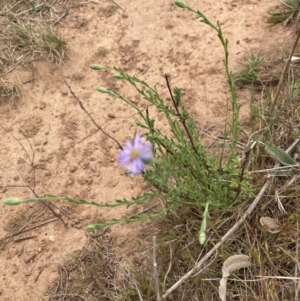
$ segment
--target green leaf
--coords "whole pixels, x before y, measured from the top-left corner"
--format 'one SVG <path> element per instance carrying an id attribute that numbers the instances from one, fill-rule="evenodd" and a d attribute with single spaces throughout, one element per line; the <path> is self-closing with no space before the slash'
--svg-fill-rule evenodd
<path id="1" fill-rule="evenodd" d="M 263 145 L 265 145 L 265 150 L 274 158 L 284 165 L 288 165 L 289 166 L 298 164 L 295 160 L 282 149 L 274 145 L 269 142 L 267 142 Z"/>

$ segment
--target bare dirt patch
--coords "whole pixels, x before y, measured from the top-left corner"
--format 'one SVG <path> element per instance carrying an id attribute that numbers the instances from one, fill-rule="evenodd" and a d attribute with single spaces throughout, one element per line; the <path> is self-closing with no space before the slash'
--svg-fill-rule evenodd
<path id="1" fill-rule="evenodd" d="M 122 103 L 98 93 L 94 88 L 98 85 L 126 92 L 133 100 L 137 97 L 108 73 L 98 73 L 88 68 L 93 63 L 117 66 L 146 80 L 156 87 L 167 98 L 167 90 L 163 77 L 165 73 L 171 74 L 172 84 L 185 88 L 184 102 L 199 125 L 207 129 L 204 134 L 217 136 L 223 131 L 228 93 L 222 64 L 223 52 L 213 32 L 193 19 L 189 13 L 176 8 L 172 1 L 152 1 L 141 0 L 122 3 L 126 11 L 108 2 L 100 3 L 92 2 L 82 5 L 74 6 L 66 18 L 62 19 L 58 26 L 69 46 L 68 58 L 60 67 L 65 77 L 94 119 L 119 141 L 132 138 L 135 128 L 135 115 Z M 42 61 L 35 61 L 15 70 L 22 83 L 33 76 L 34 80 L 22 86 L 22 100 L 13 106 L 4 103 L 0 108 L 1 123 L 0 170 L 1 200 L 8 196 L 33 197 L 33 190 L 39 196 L 50 194 L 67 195 L 77 198 L 84 198 L 101 202 L 112 202 L 116 199 L 138 195 L 144 187 L 139 177 L 125 176 L 117 163 L 118 149 L 114 143 L 97 130 L 79 106 L 64 83 L 61 73 L 54 64 Z M 1 279 L 0 290 L 0 300 L 48 300 L 47 287 L 59 274 L 59 267 L 70 254 L 83 248 L 89 239 L 84 228 L 97 217 L 108 219 L 124 214 L 122 209 L 104 210 L 56 202 L 57 207 L 52 206 L 53 212 L 44 205 L 22 205 L 19 209 L 0 205 L 2 226 L 0 230 L 0 236 L 5 238 L 17 228 L 10 228 L 10 221 L 17 217 L 20 228 L 30 222 L 38 227 L 14 237 L 1 247 L 0 260 Z M 190 0 L 189 4 L 200 9 L 214 21 L 220 21 L 225 35 L 230 41 L 230 55 L 231 69 L 239 68 L 238 62 L 250 52 L 267 55 L 271 61 L 275 56 L 282 58 L 294 33 L 279 26 L 272 26 L 266 23 L 266 12 L 277 4 L 273 1 L 223 1 L 215 2 Z M 130 225 L 116 227 L 109 234 L 112 245 L 117 248 L 116 260 L 120 262 L 129 260 L 143 225 Z M 242 105 L 241 122 L 246 129 L 249 124 L 249 99 L 247 93 L 242 93 L 240 99 Z M 58 217 L 63 218 L 65 226 L 60 219 L 50 221 Z M 238 39 L 245 48 L 236 43 Z M 218 143 L 213 144 L 217 151 Z"/>

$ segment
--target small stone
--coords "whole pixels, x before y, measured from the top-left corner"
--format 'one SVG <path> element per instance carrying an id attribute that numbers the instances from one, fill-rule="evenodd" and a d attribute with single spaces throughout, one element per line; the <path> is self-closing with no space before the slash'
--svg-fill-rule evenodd
<path id="1" fill-rule="evenodd" d="M 18 271 L 19 270 L 17 265 L 15 264 L 13 264 L 11 271 L 12 274 L 16 274 Z"/>
<path id="2" fill-rule="evenodd" d="M 27 243 L 24 249 L 24 251 L 25 251 L 23 256 L 25 263 L 27 263 L 31 261 L 36 255 L 37 253 L 37 247 L 35 242 L 33 241 L 31 241 Z"/>
<path id="3" fill-rule="evenodd" d="M 80 224 L 78 224 L 74 226 L 78 229 L 81 229 L 82 227 L 82 225 Z"/>
<path id="4" fill-rule="evenodd" d="M 51 234 L 48 238 L 49 241 L 51 242 L 55 242 L 55 237 L 52 235 Z"/>
<path id="5" fill-rule="evenodd" d="M 77 169 L 77 167 L 76 166 L 72 166 L 70 169 L 70 173 L 71 171 L 72 173 L 76 171 Z"/>
<path id="6" fill-rule="evenodd" d="M 125 56 L 124 59 L 125 64 L 126 63 L 130 61 L 131 57 L 129 56 Z"/>
<path id="7" fill-rule="evenodd" d="M 70 186 L 71 185 L 75 182 L 74 181 L 73 179 L 69 179 L 66 183 L 66 185 Z"/>

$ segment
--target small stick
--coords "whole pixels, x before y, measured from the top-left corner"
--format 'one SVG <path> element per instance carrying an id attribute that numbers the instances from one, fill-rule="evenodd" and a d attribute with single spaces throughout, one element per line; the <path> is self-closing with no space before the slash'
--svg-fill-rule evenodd
<path id="1" fill-rule="evenodd" d="M 18 242 L 29 239 L 37 237 L 35 236 L 37 235 L 33 235 L 29 236 L 16 238 L 15 239 L 15 240 L 13 241 Z"/>
<path id="2" fill-rule="evenodd" d="M 39 267 L 39 269 L 38 273 L 35 278 L 34 281 L 34 282 L 38 282 L 37 281 L 39 277 L 43 271 L 45 267 Z"/>
<path id="3" fill-rule="evenodd" d="M 64 225 L 65 227 L 66 228 L 68 229 L 68 225 L 66 223 L 59 214 L 56 213 L 47 202 L 42 201 L 43 205 L 44 205 L 53 212 L 54 215 L 57 216 L 58 220 L 59 218 Z M 36 197 L 38 197 L 37 194 Z"/>
<path id="4" fill-rule="evenodd" d="M 156 293 L 157 297 L 157 301 L 161 301 L 161 298 L 159 288 L 158 272 L 157 270 L 156 253 L 156 236 L 153 236 L 153 263 L 154 277 Z"/>
<path id="5" fill-rule="evenodd" d="M 297 262 L 295 266 L 295 278 L 297 278 L 298 274 L 298 273 L 300 270 L 300 266 L 298 258 L 299 258 L 299 237 L 297 237 L 296 252 L 296 254 Z M 300 282 L 294 282 L 295 288 L 295 300 L 299 300 L 300 283 Z M 299 225 L 297 220 L 297 231 L 299 234 Z M 298 16 L 299 18 L 299 15 Z"/>
<path id="6" fill-rule="evenodd" d="M 117 1 L 113 0 L 112 1 L 124 11 L 125 11 L 125 8 L 120 5 Z"/>
<path id="7" fill-rule="evenodd" d="M 30 78 L 22 82 L 23 85 L 34 81 L 36 79 L 34 78 Z"/>
<path id="8" fill-rule="evenodd" d="M 3 238 L 3 239 L 7 239 L 3 245 L 1 246 L 0 251 L 1 252 L 4 248 L 7 243 L 11 240 L 11 238 L 23 232 L 25 232 L 25 228 L 36 220 L 40 217 L 46 212 L 44 210 L 44 212 L 35 218 L 24 226 L 17 232 L 11 234 Z"/>
<path id="9" fill-rule="evenodd" d="M 126 271 L 126 269 L 124 269 L 127 275 L 131 280 L 133 283 L 138 294 L 139 300 L 142 301 L 143 301 L 142 295 L 140 290 L 134 277 L 130 272 L 131 271 Z"/>
<path id="10" fill-rule="evenodd" d="M 26 273 L 25 276 L 30 276 L 36 264 L 37 263 L 34 263 L 29 273 Z"/>
<path id="11" fill-rule="evenodd" d="M 28 158 L 31 166 L 32 162 L 32 161 L 28 153 L 23 145 L 20 141 L 20 140 L 16 138 L 13 134 L 4 127 L 1 125 L 0 124 L 0 128 L 4 129 L 3 130 L 14 138 L 16 142 L 18 142 L 24 151 Z"/>
<path id="12" fill-rule="evenodd" d="M 6 238 L 10 238 L 17 235 L 31 230 L 44 225 L 52 222 L 58 220 L 58 218 L 55 218 L 48 220 L 37 225 L 35 225 L 29 228 L 18 231 L 10 235 L 5 237 Z"/>
<path id="13" fill-rule="evenodd" d="M 299 32 L 296 39 L 294 43 L 288 59 L 286 62 L 285 66 L 280 79 L 279 84 L 278 84 L 276 93 L 274 98 L 272 107 L 271 108 L 270 114 L 272 115 L 274 109 L 277 103 L 277 102 L 282 85 L 287 72 L 289 67 L 291 63 L 291 60 L 297 46 L 300 36 L 300 30 Z M 283 102 L 282 103 L 283 105 Z"/>
<path id="14" fill-rule="evenodd" d="M 99 126 L 90 114 L 83 105 L 82 101 L 78 98 L 74 92 L 71 87 L 66 80 L 66 79 L 62 72 L 60 68 L 58 68 L 58 69 L 62 76 L 65 83 L 73 97 L 76 99 L 80 107 L 86 114 L 98 129 L 99 130 L 105 135 L 111 139 L 118 145 L 119 149 L 123 149 L 121 144 L 113 137 L 104 131 L 101 126 Z"/>
<path id="15" fill-rule="evenodd" d="M 55 203 L 51 203 L 51 205 L 52 205 L 58 209 L 67 217 L 74 222 L 76 222 L 76 219 L 74 219 L 63 209 L 58 207 Z"/>

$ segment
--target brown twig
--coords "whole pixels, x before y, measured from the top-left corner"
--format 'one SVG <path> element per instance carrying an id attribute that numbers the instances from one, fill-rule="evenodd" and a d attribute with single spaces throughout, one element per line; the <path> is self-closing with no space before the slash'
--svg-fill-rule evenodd
<path id="1" fill-rule="evenodd" d="M 276 93 L 273 102 L 273 104 L 270 111 L 270 115 L 272 115 L 274 109 L 277 103 L 278 99 L 281 89 L 284 80 L 289 67 L 290 67 L 291 60 L 294 52 L 298 43 L 300 36 L 300 30 L 294 43 L 288 59 L 286 62 L 284 69 L 281 75 L 281 77 L 279 83 L 277 87 Z"/>
<path id="2" fill-rule="evenodd" d="M 42 212 L 43 213 L 39 215 L 31 221 L 24 226 L 19 230 L 18 231 L 11 234 L 1 239 L 1 240 L 3 239 L 7 239 L 1 247 L 0 249 L 0 253 L 4 248 L 5 246 L 11 239 L 11 238 L 21 233 L 26 232 L 24 229 L 29 225 L 33 223 L 36 220 L 42 216 L 45 212 L 46 211 Z"/>
<path id="3" fill-rule="evenodd" d="M 76 95 L 66 80 L 66 79 L 62 72 L 60 68 L 58 66 L 58 69 L 65 83 L 73 97 L 76 99 L 80 107 L 86 114 L 98 129 L 99 130 L 105 135 L 111 139 L 117 144 L 120 149 L 123 149 L 121 144 L 113 137 L 107 133 L 100 127 L 89 113 L 84 106 L 82 102 Z"/>
<path id="4" fill-rule="evenodd" d="M 159 287 L 158 273 L 157 269 L 156 252 L 156 236 L 153 236 L 153 265 L 154 275 L 155 287 L 156 291 L 157 301 L 161 301 L 161 299 Z"/>
<path id="5" fill-rule="evenodd" d="M 37 225 L 35 225 L 26 229 L 24 229 L 24 227 L 20 230 L 12 234 L 5 237 L 4 236 L 4 240 L 6 238 L 10 238 L 8 239 L 12 238 L 12 237 L 17 235 L 31 230 L 44 225 L 52 222 L 58 220 L 58 218 L 54 218 L 49 220 L 48 220 Z"/>
<path id="6" fill-rule="evenodd" d="M 116 0 L 111 0 L 124 11 L 125 11 L 125 8 L 119 4 Z"/>
<path id="7" fill-rule="evenodd" d="M 140 290 L 134 277 L 130 272 L 129 270 L 124 269 L 128 277 L 129 278 L 130 278 L 134 285 L 138 295 L 140 301 L 144 301 Z"/>
<path id="8" fill-rule="evenodd" d="M 41 267 L 39 267 L 38 272 L 38 273 L 35 278 L 34 281 L 35 282 L 37 282 L 38 279 L 41 274 L 45 268 L 45 266 Z"/>
<path id="9" fill-rule="evenodd" d="M 35 236 L 37 235 L 32 235 L 23 237 L 15 238 L 14 241 L 17 242 L 18 242 L 33 238 L 37 237 Z"/>
<path id="10" fill-rule="evenodd" d="M 59 207 L 54 203 L 51 203 L 51 205 L 52 205 L 62 212 L 63 214 L 73 222 L 75 222 L 73 223 L 77 222 L 77 220 L 72 218 L 65 210 Z"/>
<path id="11" fill-rule="evenodd" d="M 66 228 L 68 229 L 68 225 L 66 223 L 59 214 L 58 215 L 52 207 L 51 209 L 51 206 L 46 202 L 42 201 L 42 204 L 48 208 L 48 209 L 52 211 L 52 212 L 57 218 L 61 220 L 61 221 L 65 227 Z M 38 198 L 37 194 L 36 197 Z M 54 205 L 51 203 L 50 203 L 50 204 Z"/>
<path id="12" fill-rule="evenodd" d="M 24 187 L 26 187 L 36 196 L 34 197 L 38 197 L 38 196 L 35 190 L 36 182 L 36 175 L 35 170 L 36 172 L 36 167 L 34 163 L 35 155 L 33 147 L 29 139 L 24 132 L 20 129 L 19 130 L 19 131 L 27 141 L 31 149 L 32 153 L 32 158 L 31 158 L 23 145 L 20 141 L 20 140 L 15 137 L 12 133 L 2 126 L 0 124 L 0 128 L 1 128 L 7 133 L 11 135 L 20 145 L 27 156 L 29 161 L 30 162 L 25 164 L 27 164 L 32 168 L 33 172 L 33 186 L 32 188 L 17 167 L 15 167 L 20 175 L 24 182 L 28 184 Z M 45 202 L 42 202 L 44 206 L 48 207 L 48 209 L 52 211 L 54 215 L 58 217 L 64 225 L 67 229 L 68 228 L 67 224 L 64 221 L 50 206 L 50 205 Z M 15 185 L 15 186 L 10 185 L 6 187 L 22 187 L 24 186 L 19 186 Z"/>

